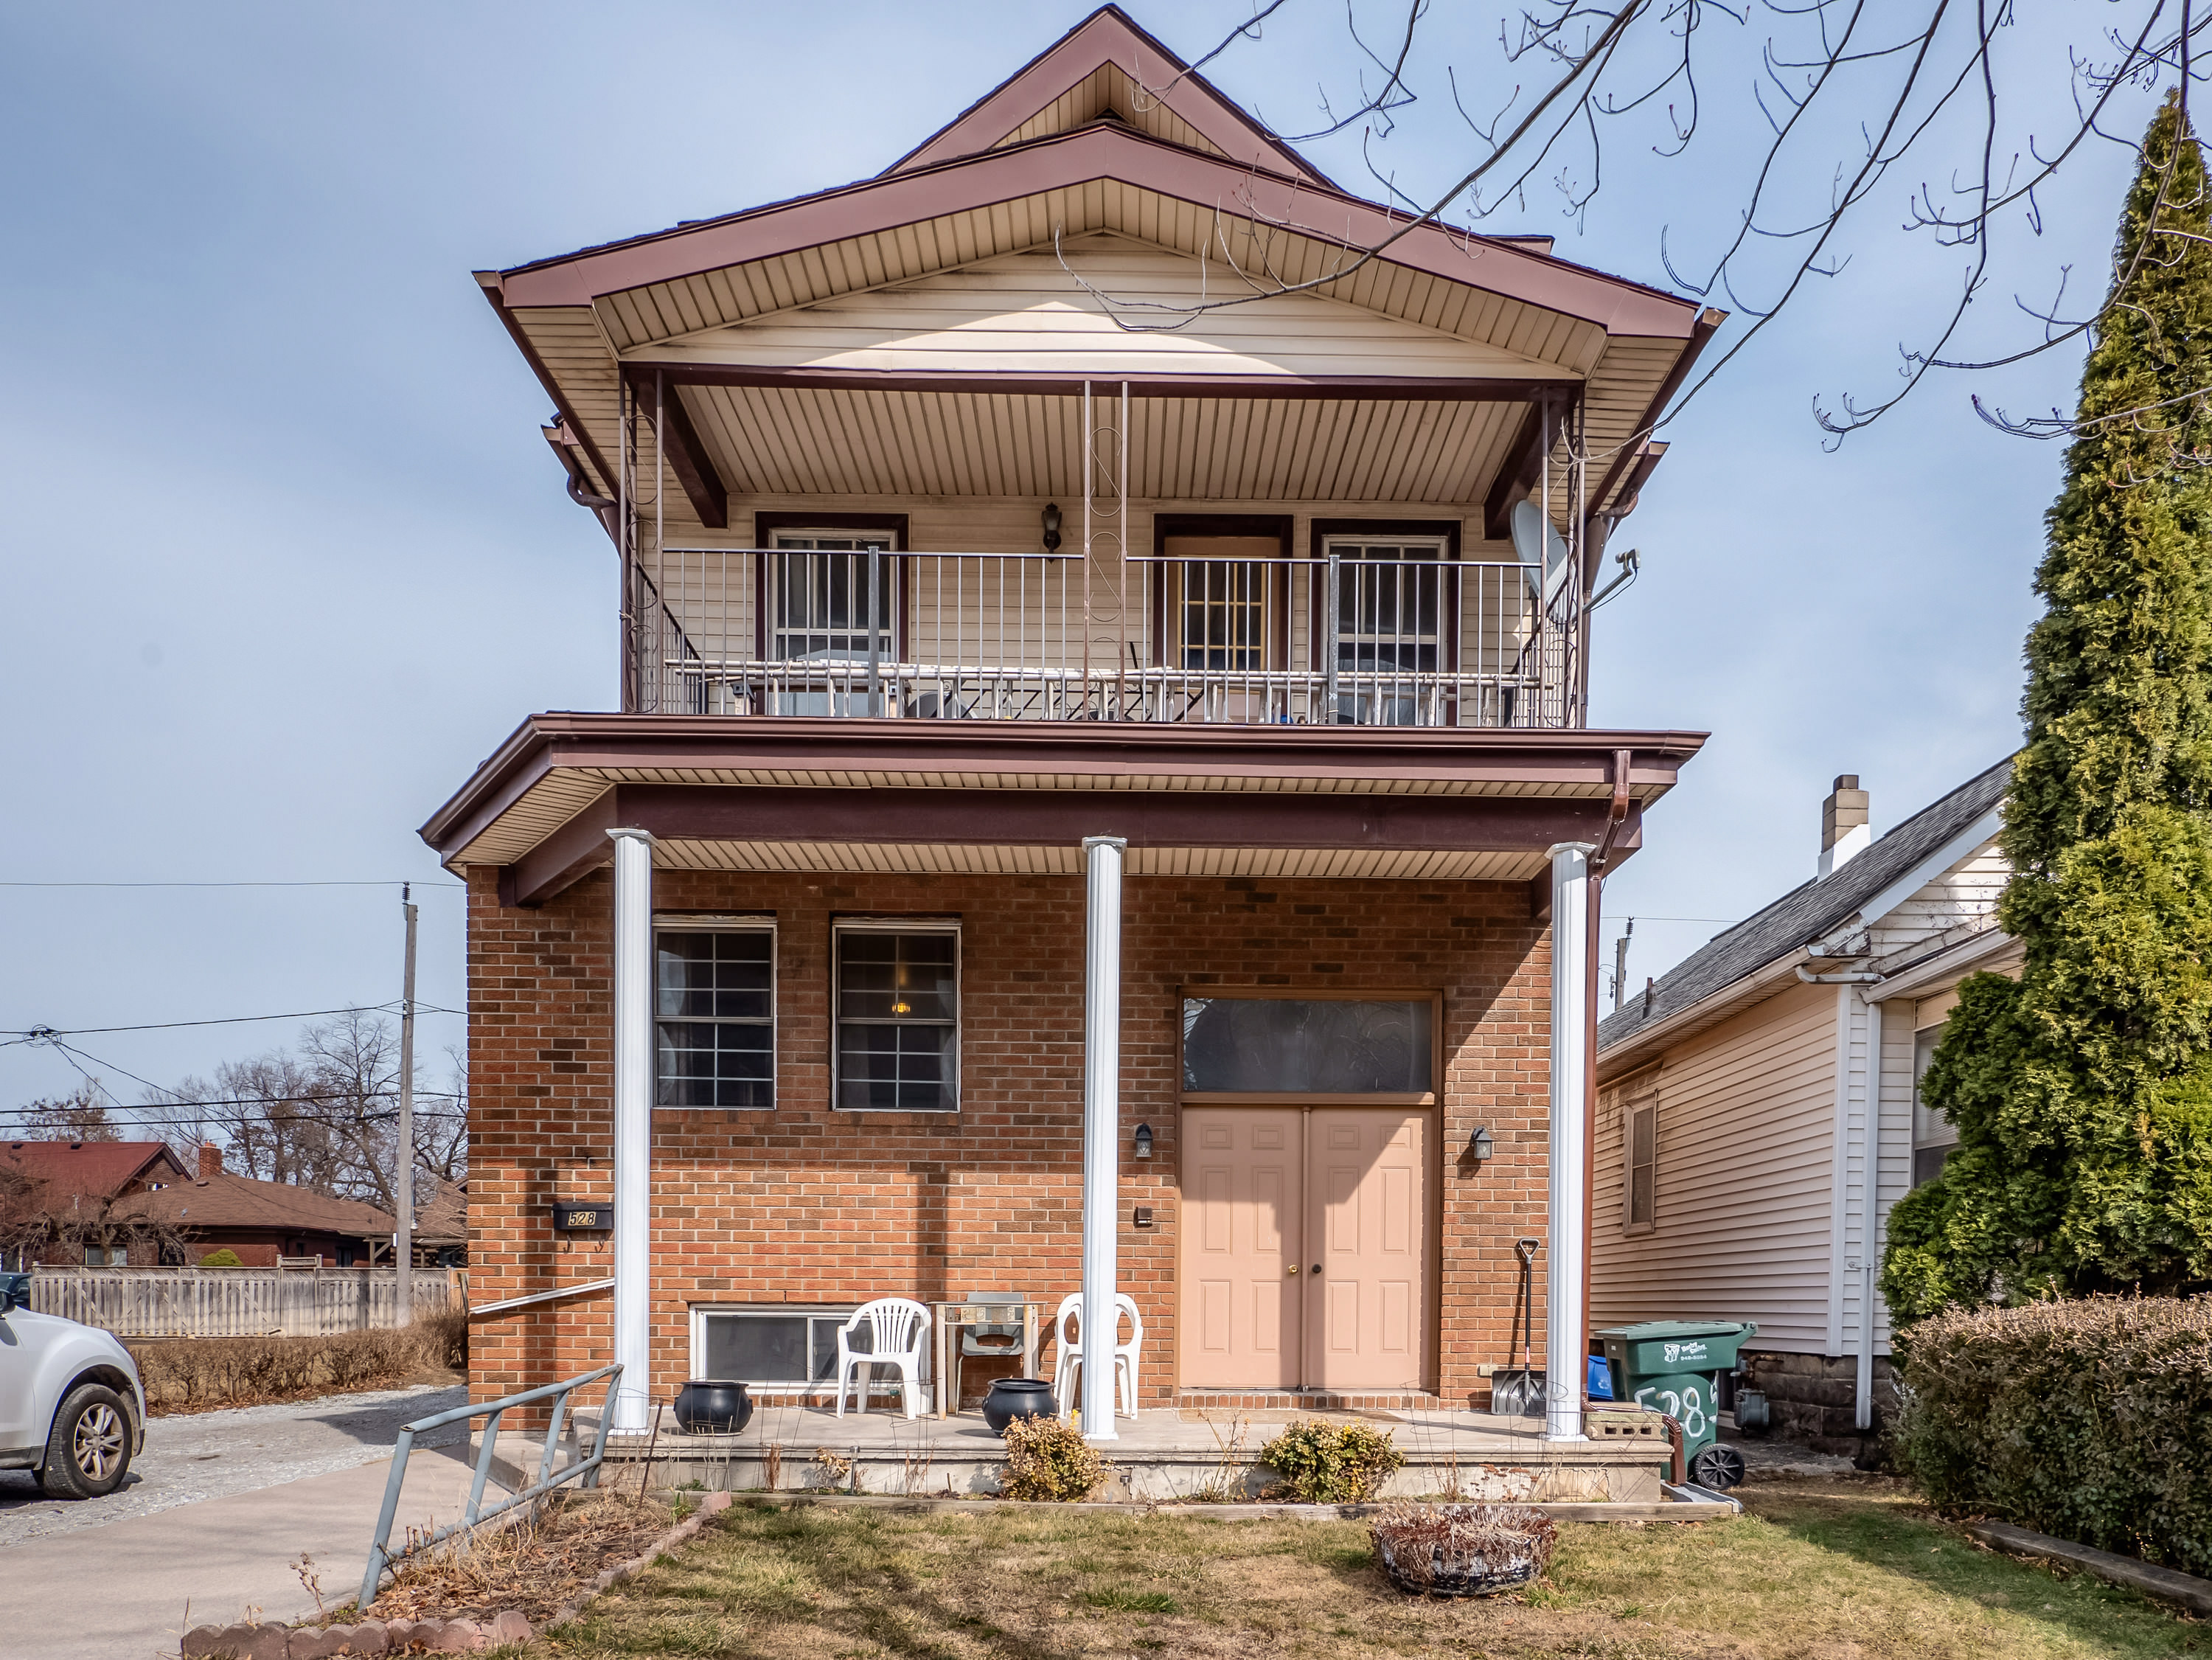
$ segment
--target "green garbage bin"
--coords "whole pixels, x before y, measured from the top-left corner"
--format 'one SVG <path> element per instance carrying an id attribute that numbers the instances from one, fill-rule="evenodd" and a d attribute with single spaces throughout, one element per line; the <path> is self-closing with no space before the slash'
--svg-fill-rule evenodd
<path id="1" fill-rule="evenodd" d="M 1693 1483 L 1723 1491 L 1742 1480 L 1745 1462 L 1737 1449 L 1717 1442 L 1720 1375 L 1736 1370 L 1740 1347 L 1757 1332 L 1755 1323 L 1723 1321 L 1659 1321 L 1600 1331 L 1615 1399 L 1653 1408 L 1675 1419 L 1682 1426 L 1688 1474 Z"/>

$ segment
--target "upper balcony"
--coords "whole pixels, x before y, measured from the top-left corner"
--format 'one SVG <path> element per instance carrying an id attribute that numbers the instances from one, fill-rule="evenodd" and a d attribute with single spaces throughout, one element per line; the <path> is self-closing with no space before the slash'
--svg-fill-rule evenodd
<path id="1" fill-rule="evenodd" d="M 771 548 L 666 548 L 632 565 L 627 706 L 637 713 L 943 719 L 1555 728 L 1583 725 L 1581 591 L 1566 564 L 1456 559 L 1449 537 L 1324 536 L 1310 557 L 1270 552 L 1258 538 L 1167 538 L 1168 554 L 1104 562 L 1073 553 L 905 552 L 884 536 L 798 534 Z M 1196 556 L 1193 546 L 1248 556 Z"/>

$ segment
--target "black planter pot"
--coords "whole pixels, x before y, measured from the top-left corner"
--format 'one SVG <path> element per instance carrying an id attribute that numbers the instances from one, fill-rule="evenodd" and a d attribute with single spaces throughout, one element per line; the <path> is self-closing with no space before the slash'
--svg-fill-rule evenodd
<path id="1" fill-rule="evenodd" d="M 687 1433 L 733 1433 L 744 1431 L 755 1410 L 745 1383 L 738 1381 L 694 1380 L 683 1383 L 675 1400 L 675 1415 L 681 1428 Z"/>
<path id="2" fill-rule="evenodd" d="M 1015 1418 L 1056 1416 L 1059 1408 L 1047 1382 L 1038 1378 L 998 1378 L 993 1383 L 982 1406 L 984 1418 L 994 1432 L 1002 1433 Z"/>

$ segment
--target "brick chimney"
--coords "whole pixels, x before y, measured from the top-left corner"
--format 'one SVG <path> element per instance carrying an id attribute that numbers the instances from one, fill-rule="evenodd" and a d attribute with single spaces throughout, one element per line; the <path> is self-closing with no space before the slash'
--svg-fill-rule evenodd
<path id="1" fill-rule="evenodd" d="M 211 1176 L 222 1173 L 223 1166 L 222 1152 L 218 1145 L 204 1141 L 198 1148 L 198 1180 L 206 1182 Z"/>
<path id="2" fill-rule="evenodd" d="M 1823 880 L 1870 844 L 1869 797 L 1860 787 L 1857 775 L 1839 775 L 1823 806 L 1819 876 Z"/>

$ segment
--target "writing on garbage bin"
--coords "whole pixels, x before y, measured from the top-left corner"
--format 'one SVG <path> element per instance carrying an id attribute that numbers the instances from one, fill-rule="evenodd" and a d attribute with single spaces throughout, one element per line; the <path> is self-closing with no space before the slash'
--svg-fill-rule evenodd
<path id="1" fill-rule="evenodd" d="M 1665 1362 L 1670 1365 L 1686 1361 L 1700 1361 L 1708 1359 L 1707 1345 L 1703 1340 L 1665 1342 L 1662 1346 Z"/>
<path id="2" fill-rule="evenodd" d="M 1648 1386 L 1636 1391 L 1635 1401 L 1638 1406 L 1650 1408 L 1676 1419 L 1682 1426 L 1686 1441 L 1693 1443 L 1705 1434 L 1710 1424 L 1708 1402 L 1696 1383 L 1686 1384 L 1680 1392 Z"/>

